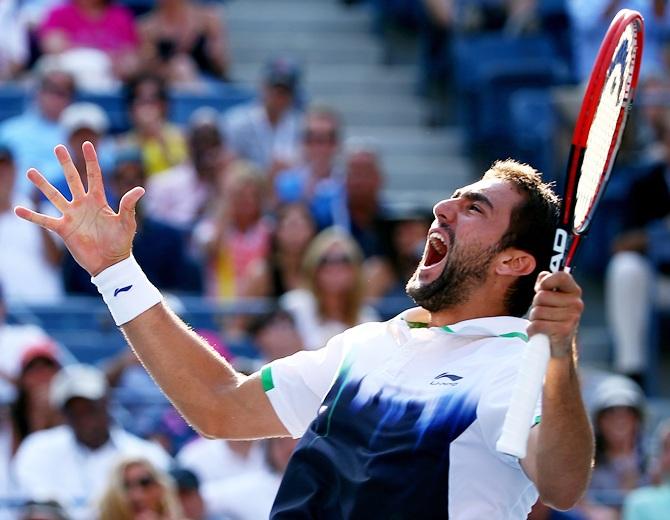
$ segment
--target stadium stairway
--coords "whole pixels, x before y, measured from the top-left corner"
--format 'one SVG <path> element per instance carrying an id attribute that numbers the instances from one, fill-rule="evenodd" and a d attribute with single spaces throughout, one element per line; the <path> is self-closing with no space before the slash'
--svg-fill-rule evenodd
<path id="1" fill-rule="evenodd" d="M 232 77 L 243 84 L 254 85 L 259 82 L 262 66 L 269 57 L 283 54 L 293 56 L 304 66 L 304 91 L 309 100 L 327 103 L 342 113 L 348 137 L 370 137 L 377 142 L 382 154 L 386 177 L 386 196 L 395 205 L 420 205 L 431 207 L 439 195 L 448 194 L 471 179 L 471 165 L 462 149 L 463 133 L 458 127 L 431 129 L 424 126 L 428 111 L 423 101 L 415 95 L 416 64 L 383 65 L 383 46 L 371 31 L 372 17 L 366 5 L 345 7 L 335 0 L 236 0 L 225 3 L 225 17 L 232 48 Z"/>

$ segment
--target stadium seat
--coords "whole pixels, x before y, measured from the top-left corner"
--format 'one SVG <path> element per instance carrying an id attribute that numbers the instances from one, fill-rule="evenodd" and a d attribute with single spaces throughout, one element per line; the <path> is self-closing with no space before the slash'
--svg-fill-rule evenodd
<path id="1" fill-rule="evenodd" d="M 170 112 L 169 116 L 171 121 L 180 125 L 186 125 L 195 110 L 202 107 L 210 107 L 220 112 L 223 112 L 232 107 L 238 104 L 247 102 L 253 99 L 254 93 L 248 90 L 221 83 L 215 87 L 216 91 L 212 93 L 195 93 L 175 92 L 170 95 Z"/>
<path id="2" fill-rule="evenodd" d="M 9 83 L 0 84 L 0 121 L 16 116 L 22 113 L 27 105 L 29 96 L 27 94 L 25 89 L 20 85 Z"/>

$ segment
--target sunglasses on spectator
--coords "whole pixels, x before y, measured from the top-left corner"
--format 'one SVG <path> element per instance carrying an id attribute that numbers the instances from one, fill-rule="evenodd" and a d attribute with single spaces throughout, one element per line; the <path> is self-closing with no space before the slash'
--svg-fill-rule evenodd
<path id="1" fill-rule="evenodd" d="M 331 254 L 321 258 L 319 262 L 319 266 L 332 265 L 349 265 L 353 263 L 353 261 L 348 255 L 344 254 Z"/>
<path id="2" fill-rule="evenodd" d="M 146 475 L 139 478 L 132 480 L 124 481 L 124 489 L 127 491 L 139 487 L 143 489 L 146 489 L 156 484 L 156 480 L 150 475 Z"/>
<path id="3" fill-rule="evenodd" d="M 317 132 L 308 130 L 303 133 L 303 139 L 306 143 L 311 144 L 333 144 L 337 142 L 337 135 L 335 131 L 327 132 Z"/>

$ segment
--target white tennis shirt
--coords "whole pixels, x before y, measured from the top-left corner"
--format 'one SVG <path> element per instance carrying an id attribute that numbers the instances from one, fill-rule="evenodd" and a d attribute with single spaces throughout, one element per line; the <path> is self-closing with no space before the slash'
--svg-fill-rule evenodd
<path id="1" fill-rule="evenodd" d="M 412 309 L 387 322 L 362 324 L 335 337 L 322 350 L 298 353 L 265 366 L 262 371 L 263 386 L 280 420 L 294 437 L 302 437 L 288 467 L 273 508 L 272 518 L 379 518 L 524 519 L 539 495 L 521 468 L 518 460 L 495 451 L 525 342 L 528 322 L 520 318 L 494 317 L 469 320 L 441 328 L 428 328 L 417 320 L 417 309 Z"/>

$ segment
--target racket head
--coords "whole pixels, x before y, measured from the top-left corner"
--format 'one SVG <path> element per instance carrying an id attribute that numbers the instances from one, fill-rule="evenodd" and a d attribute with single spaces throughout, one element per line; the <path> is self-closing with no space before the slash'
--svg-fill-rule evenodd
<path id="1" fill-rule="evenodd" d="M 604 38 L 594 64 L 574 130 L 570 152 L 559 228 L 572 237 L 572 241 L 562 261 L 562 267 L 570 267 L 580 238 L 588 231 L 595 210 L 607 184 L 619 147 L 628 115 L 630 111 L 637 86 L 643 47 L 644 21 L 639 12 L 623 8 L 614 18 Z"/>

